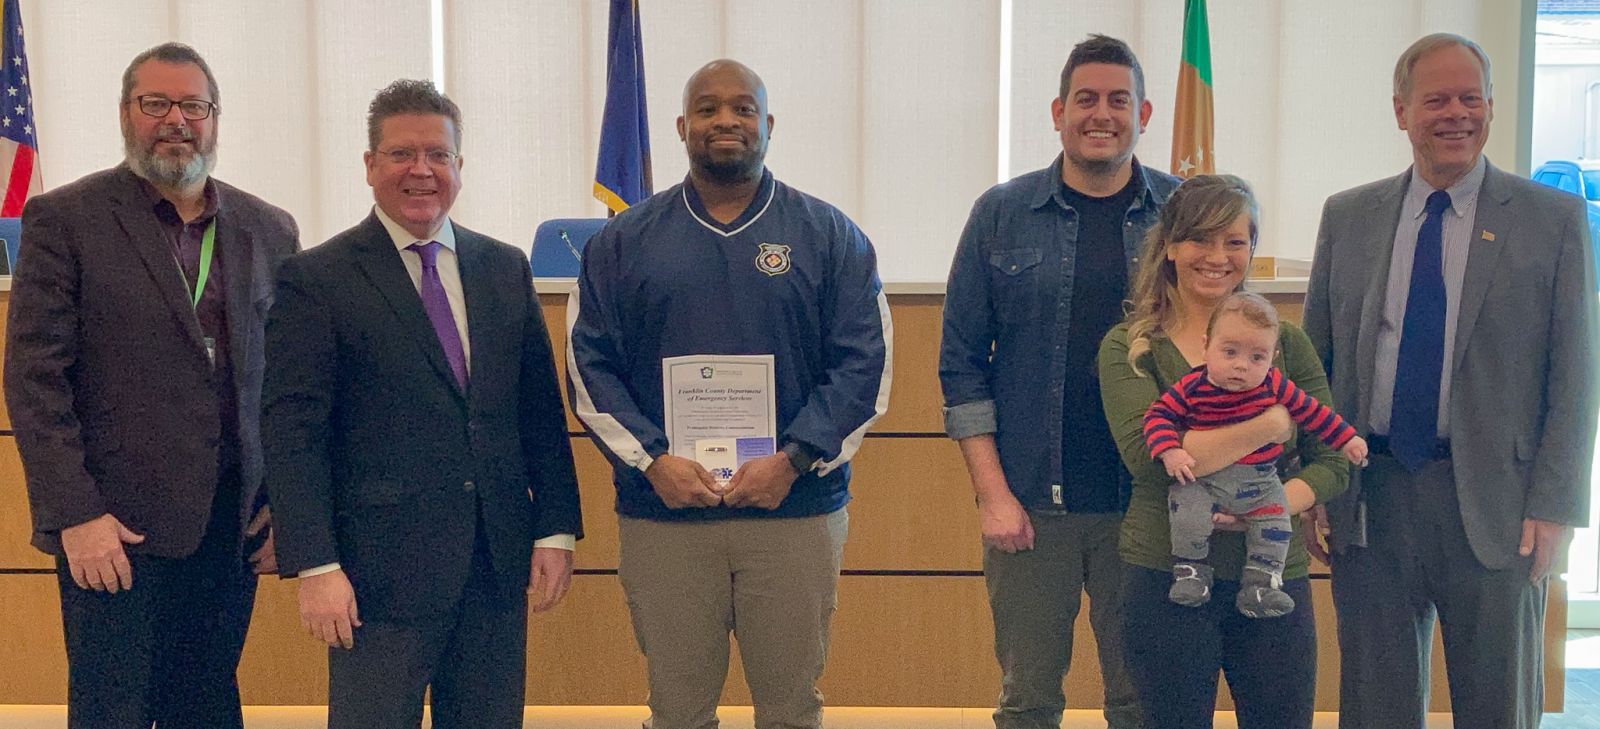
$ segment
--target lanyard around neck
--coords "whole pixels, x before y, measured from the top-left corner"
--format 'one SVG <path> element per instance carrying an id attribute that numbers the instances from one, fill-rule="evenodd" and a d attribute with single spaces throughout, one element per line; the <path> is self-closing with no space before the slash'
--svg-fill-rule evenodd
<path id="1" fill-rule="evenodd" d="M 204 291 L 207 284 L 214 254 L 215 235 L 217 222 L 214 217 L 207 227 L 203 235 L 196 283 L 192 289 L 192 305 L 197 309 Z M 188 286 L 187 276 L 183 276 L 185 285 Z"/>

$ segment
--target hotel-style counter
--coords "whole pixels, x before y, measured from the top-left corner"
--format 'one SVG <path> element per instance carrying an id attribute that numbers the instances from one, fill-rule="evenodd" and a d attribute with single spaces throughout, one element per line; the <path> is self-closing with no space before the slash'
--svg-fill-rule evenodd
<path id="1" fill-rule="evenodd" d="M 999 690 L 999 673 L 992 649 L 992 628 L 981 571 L 981 550 L 975 507 L 958 447 L 943 435 L 937 368 L 943 284 L 891 284 L 887 287 L 894 321 L 894 365 L 890 411 L 874 425 L 855 460 L 850 533 L 845 552 L 828 667 L 820 685 L 828 705 L 992 707 Z M 530 619 L 528 704 L 642 705 L 646 699 L 644 662 L 636 647 L 615 569 L 619 553 L 608 464 L 568 415 L 585 507 L 587 538 L 579 543 L 573 587 L 560 607 Z M 0 667 L 0 704 L 60 704 L 65 702 L 66 674 L 57 589 L 51 560 L 29 547 L 29 521 L 22 473 L 8 416 L 0 406 L 0 640 L 7 646 Z M 264 577 L 239 677 L 245 704 L 309 705 L 326 702 L 325 649 L 300 630 L 293 583 Z M 1317 710 L 1336 711 L 1338 655 L 1330 590 L 1324 569 L 1316 566 L 1311 606 L 1318 615 Z M 1070 708 L 1098 707 L 1102 693 L 1086 609 L 1078 622 L 1075 656 L 1067 682 Z M 1547 711 L 1559 710 L 1562 693 L 1565 588 L 1552 584 L 1546 639 Z M 556 353 L 563 352 L 567 282 L 542 279 L 537 287 Z M 1303 278 L 1250 283 L 1276 303 L 1287 319 L 1300 320 Z M 736 650 L 723 703 L 749 704 Z M 1435 645 L 1433 711 L 1448 706 L 1441 648 Z M 0 327 L 8 304 L 9 280 L 0 280 Z"/>

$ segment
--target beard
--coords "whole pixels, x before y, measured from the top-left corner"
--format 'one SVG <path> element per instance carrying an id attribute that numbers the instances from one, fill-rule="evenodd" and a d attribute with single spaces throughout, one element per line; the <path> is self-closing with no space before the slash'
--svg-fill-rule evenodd
<path id="1" fill-rule="evenodd" d="M 1131 149 L 1125 153 L 1120 153 L 1108 159 L 1090 159 L 1078 154 L 1070 154 L 1066 156 L 1073 167 L 1090 176 L 1108 176 L 1114 173 L 1131 160 L 1133 155 Z"/>
<path id="2" fill-rule="evenodd" d="M 197 138 L 193 130 L 187 127 L 164 125 L 159 128 L 154 138 L 146 145 L 134 136 L 131 126 L 124 124 L 123 129 L 125 160 L 135 174 L 159 187 L 186 188 L 205 180 L 216 166 L 216 139 L 214 131 L 210 139 Z M 193 153 L 186 156 L 177 147 L 165 154 L 155 151 L 157 140 L 179 139 L 195 143 Z"/>
<path id="3" fill-rule="evenodd" d="M 742 156 L 729 159 L 714 159 L 708 151 L 697 151 L 691 155 L 691 164 L 707 178 L 718 184 L 729 185 L 750 181 L 760 177 L 764 166 L 765 146 L 758 148 L 752 148 Z"/>

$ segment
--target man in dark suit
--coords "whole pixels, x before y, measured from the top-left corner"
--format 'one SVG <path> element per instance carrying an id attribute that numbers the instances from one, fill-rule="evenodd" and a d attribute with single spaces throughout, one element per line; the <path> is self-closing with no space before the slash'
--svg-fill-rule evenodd
<path id="1" fill-rule="evenodd" d="M 21 251 L 10 297 L 5 390 L 27 479 L 36 547 L 56 556 L 69 667 L 70 727 L 241 727 L 236 673 L 253 604 L 256 574 L 274 570 L 257 419 L 263 368 L 263 320 L 271 295 L 271 268 L 297 248 L 297 231 L 290 215 L 212 177 L 220 111 L 217 84 L 202 57 L 188 47 L 170 42 L 139 54 L 123 75 L 120 114 L 127 161 L 32 199 L 24 209 Z"/>
<path id="2" fill-rule="evenodd" d="M 369 108 L 366 173 L 377 203 L 367 220 L 282 265 L 267 331 L 268 374 L 262 399 L 268 481 L 278 510 L 278 558 L 282 573 L 298 575 L 301 619 L 310 633 L 330 645 L 330 728 L 420 726 L 424 690 L 431 685 L 434 727 L 522 727 L 528 594 L 538 612 L 561 599 L 571 576 L 573 542 L 581 533 L 578 491 L 550 346 L 525 256 L 518 250 L 454 224 L 447 215 L 460 186 L 460 110 L 426 81 L 397 81 L 379 93 Z"/>
<path id="3" fill-rule="evenodd" d="M 1429 652 L 1436 620 L 1441 626 L 1456 728 L 1536 728 L 1542 708 L 1542 645 L 1547 579 L 1576 526 L 1586 524 L 1599 392 L 1593 354 L 1600 349 L 1592 261 L 1582 200 L 1501 171 L 1481 154 L 1494 113 L 1489 60 L 1477 43 L 1443 32 L 1423 38 L 1404 51 L 1395 68 L 1393 102 L 1396 120 L 1412 142 L 1414 166 L 1402 174 L 1333 195 L 1324 208 L 1304 314 L 1305 329 L 1323 357 L 1341 415 L 1372 437 L 1373 461 L 1327 509 L 1332 541 L 1332 582 L 1341 653 L 1340 726 L 1346 729 L 1421 729 L 1428 696 Z"/>

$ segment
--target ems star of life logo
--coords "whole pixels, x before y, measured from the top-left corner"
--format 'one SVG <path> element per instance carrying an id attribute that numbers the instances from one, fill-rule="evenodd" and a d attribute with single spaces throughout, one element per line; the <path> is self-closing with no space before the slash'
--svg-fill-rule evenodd
<path id="1" fill-rule="evenodd" d="M 759 243 L 760 250 L 756 260 L 756 267 L 762 272 L 770 276 L 780 275 L 788 272 L 791 267 L 790 246 L 781 244 L 767 243 Z"/>

